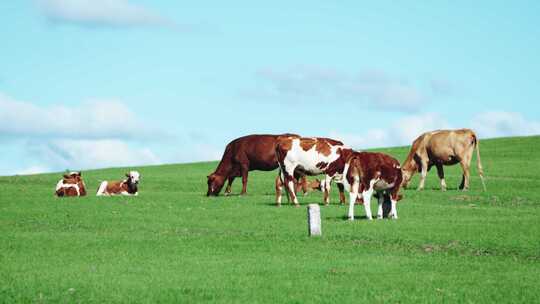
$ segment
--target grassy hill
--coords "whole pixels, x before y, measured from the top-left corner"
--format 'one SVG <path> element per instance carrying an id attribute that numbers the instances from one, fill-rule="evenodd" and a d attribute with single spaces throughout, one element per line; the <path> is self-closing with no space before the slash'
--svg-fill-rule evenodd
<path id="1" fill-rule="evenodd" d="M 425 191 L 405 190 L 403 202 L 398 203 L 399 220 L 345 221 L 346 207 L 338 205 L 337 188 L 333 189 L 331 206 L 321 207 L 324 235 L 320 238 L 307 238 L 306 210 L 285 204 L 280 209 L 274 206 L 273 182 L 276 172 L 251 172 L 247 196 L 206 198 L 206 175 L 215 168 L 216 162 L 134 168 L 142 173 L 141 190 L 139 197 L 93 197 L 99 180 L 121 178 L 127 169 L 108 169 L 82 172 L 91 195 L 81 198 L 54 198 L 53 193 L 60 174 L 0 177 L 0 303 L 25 302 L 181 302 L 294 303 L 325 302 L 329 303 L 448 302 L 490 303 L 495 302 L 538 303 L 540 299 L 540 162 L 540 136 L 485 140 L 481 141 L 481 154 L 489 191 L 483 193 L 476 169 L 472 171 L 471 191 L 463 192 L 456 190 L 460 180 L 460 166 L 446 167 L 448 192 L 440 192 L 436 170 L 429 172 Z M 380 149 L 404 161 L 408 148 Z M 302 205 L 323 201 L 320 192 L 299 199 Z M 364 216 L 363 206 L 356 206 L 356 215 Z M 239 193 L 240 180 L 236 180 L 233 193 Z M 419 183 L 416 175 L 411 190 Z"/>

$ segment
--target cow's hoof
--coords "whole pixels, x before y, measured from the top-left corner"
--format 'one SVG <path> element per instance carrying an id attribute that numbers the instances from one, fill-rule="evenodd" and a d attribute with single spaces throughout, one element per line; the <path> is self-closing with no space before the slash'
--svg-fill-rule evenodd
<path id="1" fill-rule="evenodd" d="M 295 209 L 296 208 L 299 208 L 301 206 L 298 204 L 294 204 Z"/>
<path id="2" fill-rule="evenodd" d="M 390 215 L 389 217 L 392 219 L 397 220 L 398 218 L 398 216 L 396 215 Z"/>
<path id="3" fill-rule="evenodd" d="M 354 217 L 350 217 L 349 216 L 348 221 L 354 221 Z"/>
<path id="4" fill-rule="evenodd" d="M 379 220 L 383 219 L 383 216 L 382 215 L 378 215 L 377 218 Z"/>
<path id="5" fill-rule="evenodd" d="M 371 217 L 367 217 L 366 216 L 367 220 L 372 221 L 373 218 Z"/>
<path id="6" fill-rule="evenodd" d="M 280 208 L 281 206 L 281 204 L 276 204 L 276 207 Z"/>

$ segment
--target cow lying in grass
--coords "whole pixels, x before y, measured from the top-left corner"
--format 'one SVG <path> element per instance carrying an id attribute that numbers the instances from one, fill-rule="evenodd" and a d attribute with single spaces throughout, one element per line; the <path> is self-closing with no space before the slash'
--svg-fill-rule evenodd
<path id="1" fill-rule="evenodd" d="M 362 152 L 354 152 L 348 158 L 343 171 L 343 182 L 346 190 L 349 191 L 350 196 L 348 216 L 349 220 L 354 220 L 354 204 L 361 193 L 362 196 L 367 219 L 371 221 L 372 215 L 370 205 L 371 198 L 375 191 L 378 201 L 378 207 L 377 218 L 383 219 L 383 204 L 385 200 L 389 198 L 391 202 L 391 209 L 388 217 L 398 219 L 396 204 L 402 197 L 398 194 L 402 181 L 402 173 L 400 165 L 398 161 L 392 157 L 382 153 Z"/>
<path id="2" fill-rule="evenodd" d="M 125 195 L 132 196 L 138 196 L 138 186 L 140 178 L 140 174 L 136 171 L 131 171 L 126 174 L 127 179 L 120 181 L 102 181 L 96 195 L 99 196 Z"/>
<path id="3" fill-rule="evenodd" d="M 57 184 L 55 192 L 55 195 L 59 197 L 70 196 L 85 196 L 86 194 L 85 184 L 82 179 L 81 172 L 71 172 L 68 174 L 64 174 L 63 177 Z"/>

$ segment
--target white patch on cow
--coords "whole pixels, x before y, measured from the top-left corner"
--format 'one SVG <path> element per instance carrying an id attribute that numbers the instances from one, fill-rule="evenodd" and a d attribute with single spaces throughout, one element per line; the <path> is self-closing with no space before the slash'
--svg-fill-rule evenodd
<path id="1" fill-rule="evenodd" d="M 378 206 L 377 219 L 382 219 L 383 217 L 383 206 L 385 197 L 383 193 L 380 193 L 379 195 L 378 202 Z"/>
<path id="2" fill-rule="evenodd" d="M 60 179 L 62 180 L 58 180 L 60 181 L 57 183 L 55 191 L 57 191 L 62 188 L 63 183 L 63 179 Z"/>
<path id="3" fill-rule="evenodd" d="M 353 183 L 349 188 L 350 189 L 349 196 L 349 206 L 348 217 L 350 221 L 354 220 L 354 207 L 358 194 L 359 189 L 360 179 L 357 175 L 356 177 L 355 175 Z"/>
<path id="4" fill-rule="evenodd" d="M 391 211 L 389 215 L 390 218 L 394 219 L 398 219 L 397 210 L 397 201 L 392 199 L 391 200 Z"/>
<path id="5" fill-rule="evenodd" d="M 99 188 L 98 189 L 97 194 L 96 192 L 96 196 L 101 196 L 106 195 L 105 191 L 107 187 L 108 183 L 107 181 L 102 181 Z"/>
<path id="6" fill-rule="evenodd" d="M 137 183 L 139 182 L 140 176 L 139 172 L 135 171 L 130 171 L 129 173 L 130 179 L 131 177 L 132 182 Z"/>
<path id="7" fill-rule="evenodd" d="M 369 189 L 366 190 L 362 192 L 362 196 L 364 201 L 364 207 L 366 215 L 367 220 L 372 220 L 372 216 L 370 203 L 374 190 L 374 184 L 379 180 L 377 179 L 372 179 L 369 184 Z"/>

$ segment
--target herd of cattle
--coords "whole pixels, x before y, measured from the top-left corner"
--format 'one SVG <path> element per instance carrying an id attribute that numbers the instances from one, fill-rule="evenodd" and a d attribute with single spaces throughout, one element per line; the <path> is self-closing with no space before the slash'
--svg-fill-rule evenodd
<path id="1" fill-rule="evenodd" d="M 370 204 L 371 197 L 375 196 L 378 200 L 377 218 L 383 218 L 383 202 L 390 200 L 389 218 L 398 219 L 396 204 L 403 196 L 399 194 L 401 186 L 406 188 L 415 172 L 421 173 L 418 190 L 423 189 L 426 176 L 432 166 L 436 166 L 442 190 L 446 190 L 443 166 L 460 163 L 463 173 L 460 189 L 469 189 L 470 164 L 475 148 L 476 150 L 478 171 L 485 191 L 486 190 L 480 158 L 478 138 L 471 129 L 459 129 L 457 130 L 440 130 L 423 133 L 413 142 L 410 152 L 402 165 L 395 158 L 383 153 L 355 151 L 338 140 L 315 137 L 306 138 L 295 134 L 269 135 L 249 135 L 235 139 L 226 146 L 223 156 L 215 171 L 207 176 L 207 196 L 218 196 L 226 182 L 225 196 L 230 194 L 233 181 L 237 177 L 242 177 L 242 187 L 241 194 L 245 194 L 247 190 L 248 172 L 253 170 L 270 171 L 280 168 L 275 181 L 276 205 L 280 206 L 284 186 L 287 198 L 298 208 L 299 204 L 296 193 L 301 190 L 305 193 L 314 189 L 322 191 L 324 204 L 329 204 L 331 183 L 335 182 L 339 190 L 340 203 L 345 203 L 345 189 L 349 194 L 349 203 L 348 218 L 354 220 L 354 203 L 363 203 L 367 219 L 372 219 Z M 96 195 L 137 195 L 140 175 L 135 171 L 129 171 L 125 180 L 112 182 L 102 181 Z M 56 196 L 80 196 L 87 194 L 80 172 L 71 172 L 58 182 L 56 189 Z M 322 180 L 307 181 L 306 176 L 325 175 Z"/>

